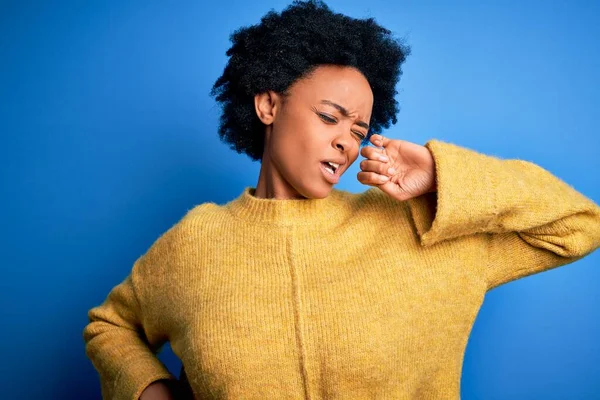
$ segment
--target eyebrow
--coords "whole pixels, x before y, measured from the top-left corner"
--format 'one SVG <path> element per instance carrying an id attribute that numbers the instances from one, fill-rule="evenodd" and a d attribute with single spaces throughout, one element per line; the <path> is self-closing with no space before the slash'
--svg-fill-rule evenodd
<path id="1" fill-rule="evenodd" d="M 342 106 L 333 102 L 329 100 L 321 100 L 321 104 L 325 104 L 330 105 L 336 108 L 343 116 L 348 117 L 350 116 L 348 110 Z M 368 124 L 360 120 L 356 122 L 357 125 L 364 128 L 368 130 L 370 128 Z"/>

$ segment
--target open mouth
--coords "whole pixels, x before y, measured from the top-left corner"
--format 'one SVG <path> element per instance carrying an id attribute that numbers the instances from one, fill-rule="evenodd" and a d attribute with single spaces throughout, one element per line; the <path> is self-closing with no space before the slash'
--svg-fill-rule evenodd
<path id="1" fill-rule="evenodd" d="M 335 175 L 340 166 L 334 163 L 328 162 L 322 162 L 323 165 L 325 169 L 333 175 Z"/>

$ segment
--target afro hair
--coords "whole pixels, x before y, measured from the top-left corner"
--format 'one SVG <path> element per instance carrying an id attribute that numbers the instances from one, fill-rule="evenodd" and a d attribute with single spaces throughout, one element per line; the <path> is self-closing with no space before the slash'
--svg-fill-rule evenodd
<path id="1" fill-rule="evenodd" d="M 254 95 L 271 90 L 286 96 L 289 87 L 298 80 L 308 75 L 319 65 L 329 64 L 354 67 L 365 76 L 372 89 L 374 100 L 369 133 L 360 146 L 368 145 L 370 136 L 397 122 L 398 104 L 394 97 L 397 93 L 395 87 L 402 73 L 401 65 L 410 53 L 410 47 L 392 37 L 391 31 L 377 24 L 373 18 L 357 19 L 332 12 L 326 4 L 319 0 L 301 1 L 296 0 L 279 14 L 272 10 L 263 16 L 259 24 L 240 28 L 233 32 L 230 37 L 232 44 L 226 53 L 230 58 L 222 74 L 215 82 L 210 93 L 223 108 L 218 131 L 221 140 L 239 153 L 245 153 L 254 161 L 262 160 L 264 148 L 264 125 L 256 114 L 254 106 Z"/>

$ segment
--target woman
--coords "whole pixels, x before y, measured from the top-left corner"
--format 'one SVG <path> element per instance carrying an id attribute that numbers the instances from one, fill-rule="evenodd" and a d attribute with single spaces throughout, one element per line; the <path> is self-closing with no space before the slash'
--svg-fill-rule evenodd
<path id="1" fill-rule="evenodd" d="M 377 134 L 396 121 L 395 87 L 409 49 L 391 38 L 390 32 L 370 20 L 356 20 L 330 11 L 322 2 L 296 2 L 281 13 L 269 12 L 258 25 L 240 29 L 232 37 L 228 64 L 212 90 L 223 107 L 220 137 L 234 149 L 262 162 L 258 183 L 224 206 L 208 203 L 193 208 L 134 263 L 130 275 L 111 291 L 103 304 L 88 311 L 90 322 L 84 330 L 87 353 L 99 373 L 104 399 L 163 399 L 192 396 L 198 399 L 459 398 L 462 361 L 470 330 L 487 291 L 504 283 L 578 260 L 600 246 L 600 207 L 536 164 L 520 160 L 503 160 L 434 139 L 423 146 Z M 374 187 L 358 195 L 332 188 L 358 156 L 363 155 L 357 180 Z M 180 382 L 159 361 L 155 354 L 167 340 L 184 367 Z"/>

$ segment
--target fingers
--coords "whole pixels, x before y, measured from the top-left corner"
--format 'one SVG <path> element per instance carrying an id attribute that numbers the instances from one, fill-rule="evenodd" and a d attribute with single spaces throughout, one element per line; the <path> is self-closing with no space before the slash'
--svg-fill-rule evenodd
<path id="1" fill-rule="evenodd" d="M 362 171 L 357 174 L 357 178 L 362 184 L 377 186 L 386 183 L 396 172 L 392 165 L 393 164 L 376 161 L 366 159 L 366 160 L 361 161 L 359 165 Z"/>
<path id="2" fill-rule="evenodd" d="M 383 149 L 379 149 L 372 147 L 366 146 L 361 149 L 360 153 L 362 156 L 367 158 L 373 160 L 384 162 L 388 162 L 389 160 L 388 156 L 385 154 L 385 150 Z"/>
<path id="3" fill-rule="evenodd" d="M 362 160 L 359 165 L 361 169 L 366 172 L 374 172 L 381 175 L 395 175 L 396 171 L 392 164 L 369 160 Z"/>
<path id="4" fill-rule="evenodd" d="M 386 147 L 389 143 L 392 140 L 387 138 L 380 134 L 375 134 L 371 136 L 370 141 L 373 144 L 380 147 Z"/>
<path id="5" fill-rule="evenodd" d="M 372 172 L 364 172 L 358 172 L 357 177 L 358 181 L 366 185 L 371 185 L 375 186 L 384 184 L 389 181 L 390 177 L 388 176 L 382 175 Z"/>
<path id="6" fill-rule="evenodd" d="M 382 185 L 389 181 L 391 177 L 396 173 L 385 150 L 385 146 L 390 143 L 391 140 L 386 138 L 379 134 L 371 135 L 370 142 L 373 144 L 382 148 L 371 147 L 367 146 L 362 148 L 360 152 L 361 155 L 366 158 L 359 164 L 362 171 L 357 174 L 357 179 L 362 183 L 367 185 L 378 186 Z"/>

